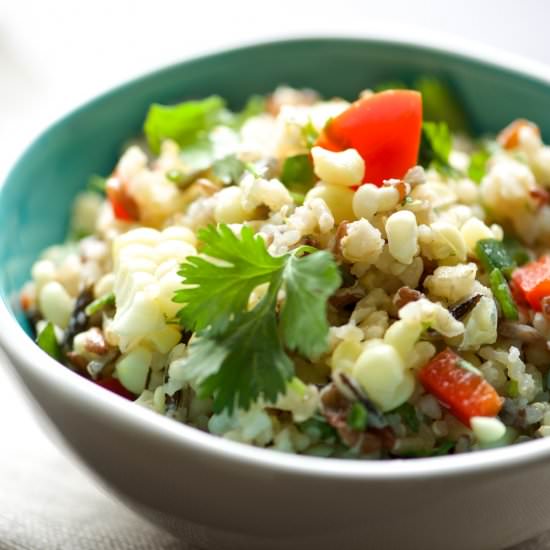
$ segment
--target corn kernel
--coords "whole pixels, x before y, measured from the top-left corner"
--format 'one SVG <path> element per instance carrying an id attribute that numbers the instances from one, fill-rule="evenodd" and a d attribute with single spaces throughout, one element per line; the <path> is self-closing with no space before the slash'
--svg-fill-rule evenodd
<path id="1" fill-rule="evenodd" d="M 349 149 L 339 152 L 335 152 L 329 151 L 320 147 L 313 147 L 311 151 L 313 159 L 315 174 L 324 182 L 330 185 L 340 185 L 348 187 L 356 186 L 361 184 L 365 170 L 365 165 L 363 159 L 355 149 Z"/>

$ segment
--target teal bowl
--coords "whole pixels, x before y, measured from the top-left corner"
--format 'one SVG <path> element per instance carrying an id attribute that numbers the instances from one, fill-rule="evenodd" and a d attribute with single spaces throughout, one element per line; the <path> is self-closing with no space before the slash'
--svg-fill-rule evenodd
<path id="1" fill-rule="evenodd" d="M 140 132 L 145 112 L 151 102 L 167 103 L 214 94 L 223 96 L 237 109 L 250 94 L 269 92 L 280 83 L 317 89 L 324 95 L 354 98 L 363 89 L 385 80 L 411 81 L 418 75 L 433 75 L 450 83 L 465 106 L 476 133 L 495 132 L 517 116 L 536 120 L 545 136 L 550 137 L 550 79 L 545 68 L 485 52 L 467 53 L 463 46 L 440 48 L 416 42 L 369 39 L 315 38 L 264 43 L 231 50 L 168 67 L 117 88 L 74 111 L 45 131 L 23 154 L 0 189 L 0 341 L 26 388 L 66 445 L 108 489 L 148 519 L 164 525 L 197 548 L 253 550 L 291 548 L 310 549 L 347 548 L 495 549 L 507 546 L 550 528 L 550 441 L 541 440 L 504 449 L 448 457 L 388 462 L 345 461 L 286 455 L 229 442 L 176 423 L 112 395 L 59 366 L 33 344 L 27 324 L 18 306 L 17 293 L 28 276 L 33 261 L 44 247 L 64 239 L 70 203 L 92 173 L 109 173 L 126 141 Z"/>

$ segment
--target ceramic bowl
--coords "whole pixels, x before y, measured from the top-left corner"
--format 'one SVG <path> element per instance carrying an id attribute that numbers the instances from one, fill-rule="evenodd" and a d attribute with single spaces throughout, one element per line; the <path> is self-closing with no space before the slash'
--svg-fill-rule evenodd
<path id="1" fill-rule="evenodd" d="M 113 165 L 123 143 L 138 132 L 150 102 L 169 102 L 217 93 L 238 108 L 250 94 L 268 92 L 281 83 L 317 89 L 327 96 L 337 95 L 352 98 L 361 90 L 383 80 L 409 80 L 427 74 L 445 79 L 456 90 L 478 132 L 494 132 L 519 115 L 536 121 L 548 138 L 550 130 L 550 75 L 544 68 L 481 51 L 474 54 L 454 45 L 442 47 L 417 41 L 373 39 L 312 38 L 262 43 L 196 59 L 158 71 L 113 90 L 73 112 L 44 132 L 23 154 L 0 190 L 0 342 L 25 386 L 64 443 L 108 489 L 143 516 L 172 530 L 194 547 L 213 550 L 328 549 L 489 549 L 506 547 L 550 527 L 550 438 L 502 449 L 438 458 L 374 462 L 293 456 L 230 442 L 179 424 L 115 396 L 60 366 L 34 345 L 18 305 L 17 291 L 28 277 L 31 264 L 43 247 L 63 239 L 71 200 L 92 173 L 107 173 Z"/>

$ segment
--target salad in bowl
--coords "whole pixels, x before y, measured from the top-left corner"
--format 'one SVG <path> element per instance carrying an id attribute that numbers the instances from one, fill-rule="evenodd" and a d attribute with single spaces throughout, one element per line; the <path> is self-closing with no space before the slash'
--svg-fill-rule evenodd
<path id="1" fill-rule="evenodd" d="M 154 411 L 223 438 L 285 452 L 326 457 L 384 459 L 438 456 L 508 445 L 550 435 L 550 397 L 548 379 L 550 328 L 550 148 L 543 143 L 535 121 L 515 119 L 496 136 L 473 137 L 468 118 L 443 82 L 425 76 L 406 86 L 398 81 L 363 91 L 355 101 L 322 97 L 313 90 L 281 86 L 266 96 L 253 96 L 239 113 L 230 111 L 221 97 L 211 96 L 172 105 L 152 104 L 145 118 L 144 135 L 128 143 L 110 174 L 92 175 L 87 189 L 76 197 L 67 241 L 46 249 L 32 266 L 32 277 L 20 293 L 21 304 L 36 331 L 37 344 L 64 365 L 92 382 Z"/>

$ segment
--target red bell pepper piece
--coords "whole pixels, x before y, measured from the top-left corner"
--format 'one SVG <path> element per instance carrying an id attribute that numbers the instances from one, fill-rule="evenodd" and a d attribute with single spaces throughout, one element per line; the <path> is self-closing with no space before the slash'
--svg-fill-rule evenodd
<path id="1" fill-rule="evenodd" d="M 340 151 L 350 148 L 356 149 L 365 161 L 365 171 L 364 182 L 381 186 L 384 180 L 392 178 L 401 179 L 410 167 L 416 165 L 421 138 L 422 118 L 422 102 L 420 93 L 412 90 L 388 90 L 357 100 L 345 111 L 330 121 L 317 140 L 316 145 L 332 151 Z"/>
<path id="2" fill-rule="evenodd" d="M 538 260 L 527 264 L 519 268 L 515 269 L 512 275 L 512 288 L 514 295 L 519 302 L 528 303 L 535 311 L 541 311 L 541 300 L 545 297 L 550 296 L 550 256 L 543 256 Z"/>
<path id="3" fill-rule="evenodd" d="M 485 416 L 492 417 L 498 414 L 502 405 L 502 400 L 494 388 L 472 369 L 467 368 L 468 364 L 452 350 L 447 349 L 436 356 L 425 366 L 418 371 L 418 378 L 428 392 L 432 394 L 455 416 L 466 425 L 470 426 L 470 418 L 477 416 Z"/>

